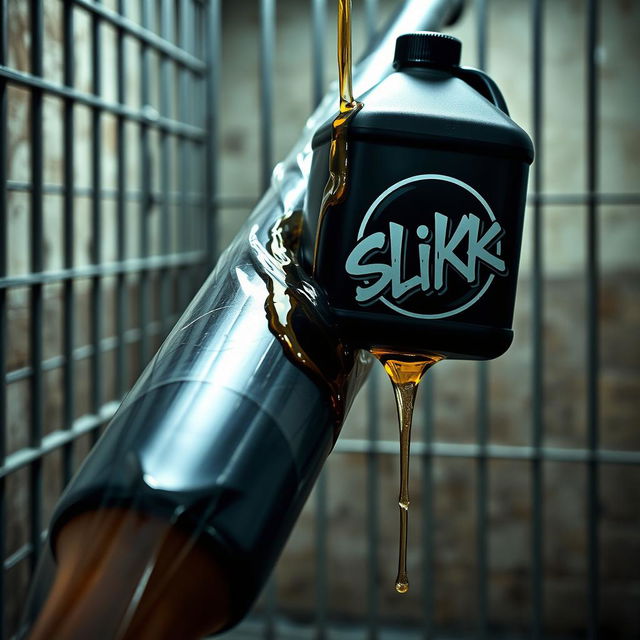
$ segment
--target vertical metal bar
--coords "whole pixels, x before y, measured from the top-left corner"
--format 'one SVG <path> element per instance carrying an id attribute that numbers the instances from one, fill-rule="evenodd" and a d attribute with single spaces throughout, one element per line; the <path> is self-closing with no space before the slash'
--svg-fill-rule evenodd
<path id="1" fill-rule="evenodd" d="M 127 201 L 126 196 L 127 182 L 126 121 L 123 116 L 118 116 L 116 133 L 117 139 L 117 191 L 116 206 L 117 230 L 116 245 L 117 259 L 120 263 L 126 259 L 126 226 Z M 117 338 L 116 359 L 116 391 L 119 398 L 123 398 L 128 388 L 127 350 L 125 342 L 125 337 L 127 318 L 127 282 L 125 273 L 118 273 L 116 281 L 116 334 Z M 116 44 L 117 99 L 120 104 L 126 104 L 126 84 L 125 39 L 123 30 L 118 28 Z M 118 0 L 117 10 L 121 15 L 125 16 L 126 0 Z"/>
<path id="2" fill-rule="evenodd" d="M 324 94 L 325 75 L 324 71 L 325 43 L 327 28 L 327 11 L 326 0 L 312 0 L 312 30 L 311 34 L 312 52 L 312 93 L 314 106 L 320 103 Z"/>
<path id="3" fill-rule="evenodd" d="M 189 192 L 190 196 L 189 217 L 189 249 L 204 249 L 203 240 L 206 245 L 206 235 L 202 225 L 204 221 L 206 229 L 206 204 L 201 206 L 197 204 L 206 191 L 208 181 L 206 171 L 203 171 L 203 163 L 202 150 L 206 151 L 206 144 L 189 140 L 189 156 L 192 168 L 189 174 Z M 190 95 L 194 96 L 196 100 L 190 100 L 190 109 L 188 122 L 202 126 L 206 124 L 203 108 L 204 102 L 203 87 L 206 91 L 206 76 L 189 73 Z M 202 59 L 198 48 L 201 39 L 203 24 L 201 13 L 202 4 L 197 0 L 189 2 L 189 21 L 191 33 L 189 40 L 189 53 Z M 189 296 L 193 290 L 193 286 L 203 275 L 203 262 L 189 267 L 191 288 Z"/>
<path id="4" fill-rule="evenodd" d="M 0 277 L 5 277 L 7 273 L 7 227 L 8 223 L 7 208 L 7 152 L 8 138 L 7 133 L 8 99 L 7 84 L 5 80 L 0 80 Z M 0 292 L 0 463 L 4 464 L 6 453 L 6 420 L 7 416 L 6 395 L 7 321 L 7 290 L 3 288 Z M 3 476 L 0 480 L 0 560 L 4 561 L 6 545 L 6 480 Z M 0 64 L 5 66 L 7 59 L 8 33 L 7 17 L 8 13 L 7 0 L 2 0 L 0 7 Z M 5 638 L 5 574 L 4 569 L 0 567 L 0 638 Z"/>
<path id="5" fill-rule="evenodd" d="M 189 183 L 189 145 L 187 139 L 180 137 L 179 142 L 180 184 L 180 210 L 178 222 L 177 238 L 178 252 L 188 251 L 187 240 L 187 229 L 189 221 L 187 214 L 189 203 L 188 193 Z M 179 67 L 179 121 L 188 122 L 189 102 L 189 70 Z M 188 46 L 189 36 L 189 30 L 187 10 L 187 0 L 179 0 L 179 46 L 186 50 Z M 184 309 L 188 301 L 188 274 L 186 266 L 178 270 L 178 303 L 180 312 Z"/>
<path id="6" fill-rule="evenodd" d="M 92 111 L 92 236 L 92 261 L 94 265 L 100 265 L 102 261 L 102 213 L 101 190 L 102 185 L 101 166 L 102 152 L 101 127 L 102 119 L 100 106 L 95 106 Z M 93 354 L 91 360 L 91 378 L 92 382 L 91 399 L 91 407 L 94 414 L 98 415 L 102 402 L 102 362 L 101 341 L 103 321 L 102 314 L 102 281 L 100 275 L 95 275 L 92 279 L 91 298 L 91 336 L 93 347 Z M 97 96 L 101 96 L 101 59 L 100 18 L 98 14 L 93 14 L 91 22 L 92 40 L 92 92 Z M 95 430 L 92 434 L 93 442 L 97 441 L 99 430 Z"/>
<path id="7" fill-rule="evenodd" d="M 479 455 L 476 468 L 476 508 L 477 512 L 476 531 L 477 581 L 477 606 L 478 610 L 477 631 L 478 640 L 485 640 L 488 636 L 488 597 L 489 587 L 488 564 L 488 503 L 487 498 L 489 481 L 487 451 L 489 427 L 489 366 L 487 362 L 483 361 L 478 363 L 477 374 L 477 413 L 476 436 L 479 447 Z M 477 57 L 479 69 L 486 69 L 487 47 L 487 0 L 476 0 Z"/>
<path id="8" fill-rule="evenodd" d="M 478 68 L 482 70 L 487 70 L 487 39 L 488 35 L 487 20 L 487 0 L 475 0 L 476 18 L 477 55 L 477 60 Z"/>
<path id="9" fill-rule="evenodd" d="M 152 202 L 151 191 L 151 155 L 149 139 L 149 128 L 147 123 L 142 120 L 139 131 L 140 141 L 141 195 L 139 217 L 139 251 L 141 259 L 147 257 L 149 252 L 149 217 L 151 213 Z M 146 364 L 150 356 L 149 331 L 148 333 L 150 300 L 149 295 L 149 272 L 144 268 L 139 275 L 140 296 L 139 301 L 139 317 L 141 337 L 139 344 L 141 367 Z M 143 111 L 150 109 L 150 91 L 149 87 L 150 63 L 150 53 L 149 48 L 145 42 L 141 40 L 140 57 L 141 74 L 140 93 L 140 98 Z M 151 0 L 141 0 L 141 26 L 147 30 L 153 22 L 151 14 Z"/>
<path id="10" fill-rule="evenodd" d="M 261 184 L 262 190 L 266 190 L 270 185 L 270 180 L 273 162 L 273 94 L 274 76 L 273 62 L 275 47 L 275 29 L 276 17 L 275 0 L 261 0 L 260 29 L 260 123 Z"/>
<path id="11" fill-rule="evenodd" d="M 489 600 L 488 545 L 488 503 L 487 498 L 489 487 L 488 462 L 486 449 L 488 442 L 488 366 L 486 362 L 480 362 L 478 368 L 477 439 L 480 448 L 477 461 L 476 476 L 477 487 L 476 491 L 477 511 L 476 534 L 477 572 L 477 595 L 478 621 L 477 638 L 482 639 L 488 638 L 488 604 Z"/>
<path id="12" fill-rule="evenodd" d="M 531 573 L 532 585 L 532 637 L 537 640 L 543 637 L 544 629 L 543 586 L 544 571 L 543 566 L 543 470 L 542 448 L 544 439 L 543 408 L 544 397 L 543 382 L 544 365 L 543 352 L 544 347 L 543 322 L 544 313 L 543 286 L 543 247 L 542 243 L 543 225 L 543 210 L 540 201 L 537 197 L 533 204 L 532 295 L 532 333 L 533 345 L 532 398 L 532 445 L 535 451 L 535 455 L 532 461 L 532 542 L 531 555 L 532 569 Z M 543 110 L 543 31 L 544 22 L 543 0 L 533 0 L 532 9 L 533 68 L 532 85 L 533 100 L 532 105 L 533 137 L 536 153 L 536 161 L 533 179 L 533 186 L 536 194 L 541 194 L 543 186 L 542 114 Z"/>
<path id="13" fill-rule="evenodd" d="M 190 141 L 192 151 L 190 155 L 191 201 L 191 242 L 190 246 L 197 250 L 206 251 L 208 247 L 207 231 L 209 214 L 206 195 L 209 184 L 208 168 L 204 164 L 207 157 L 207 141 Z M 206 128 L 207 120 L 206 100 L 208 88 L 208 76 L 190 73 L 190 80 L 193 94 L 199 98 L 192 102 L 190 116 L 192 124 Z M 201 2 L 192 0 L 190 12 L 191 32 L 191 54 L 206 62 L 206 55 L 202 49 L 203 32 L 207 30 L 207 25 L 204 21 L 203 6 Z M 199 282 L 208 274 L 206 267 L 208 263 L 206 255 L 201 262 L 191 266 L 191 292 L 195 291 L 194 285 Z"/>
<path id="14" fill-rule="evenodd" d="M 379 602 L 378 574 L 379 523 L 378 503 L 379 491 L 379 458 L 375 452 L 371 451 L 367 454 L 367 520 L 368 538 L 367 615 L 368 639 L 375 640 L 379 635 L 379 618 L 378 614 Z M 368 426 L 367 436 L 370 442 L 374 444 L 379 438 L 379 407 L 378 402 L 380 381 L 377 363 L 369 378 L 367 404 L 368 416 L 367 420 Z"/>
<path id="15" fill-rule="evenodd" d="M 596 60 L 599 32 L 599 0 L 589 0 L 587 22 L 587 183 L 588 198 L 587 219 L 587 408 L 587 438 L 589 450 L 595 454 L 599 447 L 599 328 L 598 319 L 599 291 L 598 210 L 597 203 L 598 181 L 598 161 L 599 141 L 598 137 L 599 99 Z M 598 511 L 599 493 L 599 466 L 594 454 L 588 464 L 588 544 L 589 556 L 588 563 L 589 593 L 588 637 L 593 640 L 599 636 L 599 515 Z"/>
<path id="16" fill-rule="evenodd" d="M 69 269 L 74 267 L 74 167 L 75 163 L 74 148 L 74 101 L 70 98 L 64 101 L 64 125 L 63 138 L 64 160 L 64 249 L 64 267 Z M 63 302 L 64 324 L 63 342 L 64 360 L 63 397 L 64 427 L 70 430 L 75 416 L 74 398 L 75 382 L 75 363 L 73 355 L 75 330 L 75 300 L 73 279 L 66 279 L 64 283 Z M 68 87 L 73 87 L 75 81 L 74 42 L 74 11 L 72 3 L 65 3 L 63 7 L 64 73 L 64 84 Z M 65 486 L 71 478 L 73 462 L 73 441 L 63 447 L 63 479 Z"/>
<path id="17" fill-rule="evenodd" d="M 33 88 L 31 96 L 31 230 L 30 239 L 31 261 L 31 271 L 35 273 L 43 271 L 43 92 Z M 32 422 L 30 436 L 30 447 L 40 447 L 44 431 L 43 418 L 43 372 L 42 368 L 43 354 L 43 284 L 33 284 L 31 290 L 30 310 L 31 317 L 30 333 L 32 374 L 31 385 Z M 33 551 L 31 558 L 31 572 L 35 570 L 40 552 L 40 536 L 42 528 L 42 459 L 38 458 L 30 465 L 30 541 Z M 43 75 L 43 11 L 42 0 L 31 0 L 31 72 L 38 77 Z"/>
<path id="18" fill-rule="evenodd" d="M 365 16 L 367 39 L 369 43 L 371 43 L 377 31 L 378 5 L 379 4 L 378 0 L 365 0 Z"/>
<path id="19" fill-rule="evenodd" d="M 207 30 L 204 38 L 202 58 L 206 61 L 212 57 L 213 63 L 208 66 L 209 71 L 204 84 L 204 108 L 203 119 L 204 125 L 208 132 L 208 136 L 204 146 L 204 166 L 206 170 L 204 177 L 204 198 L 206 203 L 204 223 L 205 249 L 208 259 L 204 265 L 204 281 L 216 263 L 220 252 L 218 244 L 218 169 L 217 159 L 219 144 L 219 125 L 218 121 L 221 68 L 216 62 L 220 60 L 222 55 L 222 12 L 220 0 L 208 4 L 207 20 Z M 214 161 L 208 164 L 207 159 L 212 154 Z"/>
<path id="20" fill-rule="evenodd" d="M 316 639 L 323 640 L 327 637 L 328 615 L 327 539 L 327 480 L 326 471 L 322 471 L 316 484 L 316 574 L 317 578 L 316 587 Z M 312 98 L 314 106 L 320 103 L 323 96 L 324 82 L 324 42 L 326 31 L 326 0 L 312 0 L 312 17 L 311 34 L 312 56 Z"/>
<path id="21" fill-rule="evenodd" d="M 273 161 L 273 87 L 276 16 L 275 0 L 260 0 L 260 35 L 259 58 L 260 90 L 260 172 L 261 190 L 265 190 L 269 188 Z M 264 637 L 268 640 L 276 637 L 277 590 L 276 583 L 276 572 L 274 571 L 266 587 L 266 613 Z"/>
<path id="22" fill-rule="evenodd" d="M 202 184 L 200 180 L 202 173 L 202 167 L 199 161 L 199 142 L 186 140 L 187 154 L 187 204 L 185 208 L 186 223 L 185 250 L 200 249 L 202 241 L 202 231 L 198 229 L 198 225 L 201 209 L 195 204 L 193 197 L 196 193 L 201 194 Z M 201 76 L 196 75 L 189 71 L 186 75 L 188 95 L 195 98 L 188 101 L 188 110 L 183 116 L 186 123 L 202 125 L 204 121 L 198 119 L 201 115 L 202 99 L 198 99 L 201 83 Z M 186 12 L 183 16 L 187 35 L 185 43 L 187 52 L 196 55 L 197 38 L 196 33 L 197 16 L 196 7 L 197 0 L 188 0 L 186 4 Z M 191 298 L 194 291 L 194 285 L 201 276 L 201 264 L 196 264 L 185 268 L 187 284 L 185 306 Z"/>
<path id="23" fill-rule="evenodd" d="M 216 110 L 212 105 L 217 105 L 216 91 L 218 84 L 215 77 L 218 70 L 212 65 L 208 65 L 206 75 L 194 77 L 200 98 L 195 122 L 207 130 L 207 138 L 201 142 L 195 142 L 197 152 L 194 157 L 198 167 L 196 191 L 197 197 L 194 207 L 198 220 L 196 228 L 196 247 L 201 248 L 205 251 L 205 256 L 202 264 L 195 267 L 202 280 L 206 279 L 215 263 L 215 241 L 216 209 L 211 206 L 216 200 L 209 196 L 215 192 L 217 176 L 216 153 L 218 135 L 217 131 Z M 211 29 L 211 12 L 216 11 L 219 3 L 198 5 L 196 21 L 197 31 L 195 55 L 206 63 L 209 61 L 211 54 L 207 48 L 213 36 L 209 33 Z M 217 36 L 216 45 L 220 42 L 220 29 L 216 33 L 215 25 L 220 23 L 221 11 L 217 14 L 220 19 L 214 20 L 213 31 Z M 211 166 L 207 161 L 210 155 L 215 159 Z M 215 76 L 211 78 L 212 71 Z"/>
<path id="24" fill-rule="evenodd" d="M 216 236 L 216 230 L 218 211 L 217 199 L 218 193 L 218 171 L 217 156 L 219 144 L 219 124 L 218 119 L 220 87 L 220 72 L 222 28 L 221 21 L 221 5 L 220 0 L 210 0 L 208 6 L 207 35 L 205 42 L 208 71 L 206 85 L 206 128 L 207 132 L 206 151 L 206 203 L 206 247 L 208 260 L 205 265 L 208 271 L 212 269 L 218 257 L 218 250 Z"/>
<path id="25" fill-rule="evenodd" d="M 425 413 L 423 428 L 423 439 L 425 443 L 425 451 L 422 461 L 422 490 L 423 500 L 422 547 L 424 551 L 423 566 L 423 636 L 426 640 L 430 640 L 435 637 L 434 620 L 434 608 L 436 588 L 434 554 L 435 540 L 435 510 L 434 487 L 434 460 L 431 449 L 434 438 L 435 369 L 432 368 L 421 383 Z"/>
<path id="26" fill-rule="evenodd" d="M 160 250 L 163 255 L 169 255 L 171 242 L 170 232 L 171 210 L 170 200 L 171 170 L 171 136 L 163 130 L 160 134 L 161 164 L 161 190 L 162 196 L 160 214 Z M 165 117 L 171 117 L 172 95 L 171 97 L 172 80 L 171 76 L 172 62 L 168 56 L 164 56 L 161 61 L 160 96 L 160 112 Z M 170 318 L 172 314 L 170 285 L 171 281 L 171 272 L 169 268 L 163 268 L 160 272 L 160 305 L 161 321 L 163 325 L 163 334 L 170 330 Z M 174 0 L 162 0 L 160 22 L 161 37 L 169 41 L 173 30 L 174 17 L 173 12 Z"/>

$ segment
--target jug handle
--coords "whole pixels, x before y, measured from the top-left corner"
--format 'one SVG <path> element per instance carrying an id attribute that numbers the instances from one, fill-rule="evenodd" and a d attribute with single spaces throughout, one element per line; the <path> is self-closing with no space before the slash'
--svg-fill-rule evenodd
<path id="1" fill-rule="evenodd" d="M 508 108 L 500 90 L 497 85 L 489 75 L 482 71 L 474 68 L 466 67 L 458 67 L 454 73 L 508 116 L 509 114 Z"/>

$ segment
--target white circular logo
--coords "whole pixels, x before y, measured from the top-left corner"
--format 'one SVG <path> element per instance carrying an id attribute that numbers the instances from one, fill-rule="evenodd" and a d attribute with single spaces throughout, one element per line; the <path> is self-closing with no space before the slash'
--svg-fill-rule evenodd
<path id="1" fill-rule="evenodd" d="M 453 177 L 437 174 L 421 174 L 404 179 L 392 185 L 377 197 L 363 217 L 357 233 L 357 242 L 347 258 L 345 268 L 350 277 L 363 283 L 356 287 L 356 301 L 363 306 L 380 302 L 399 314 L 419 319 L 440 319 L 458 314 L 475 304 L 486 292 L 497 275 L 506 275 L 507 269 L 501 255 L 503 230 L 486 200 L 472 187 Z"/>

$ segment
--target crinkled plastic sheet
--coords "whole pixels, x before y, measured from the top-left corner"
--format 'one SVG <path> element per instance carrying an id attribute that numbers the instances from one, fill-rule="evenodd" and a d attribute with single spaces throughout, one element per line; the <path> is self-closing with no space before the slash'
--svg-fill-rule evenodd
<path id="1" fill-rule="evenodd" d="M 276 560 L 334 441 L 334 420 L 327 391 L 290 362 L 268 328 L 265 313 L 266 284 L 256 268 L 255 241 L 266 246 L 269 230 L 280 217 L 303 207 L 311 161 L 311 134 L 335 112 L 338 93 L 332 90 L 310 118 L 289 157 L 275 168 L 270 188 L 129 394 L 57 505 L 24 616 L 20 637 L 47 638 L 176 638 L 193 638 L 234 625 L 251 605 Z M 355 96 L 360 94 L 390 73 L 396 36 L 420 28 L 439 28 L 459 3 L 448 1 L 408 1 L 354 73 Z M 359 355 L 349 388 L 353 397 L 368 371 L 368 358 Z"/>

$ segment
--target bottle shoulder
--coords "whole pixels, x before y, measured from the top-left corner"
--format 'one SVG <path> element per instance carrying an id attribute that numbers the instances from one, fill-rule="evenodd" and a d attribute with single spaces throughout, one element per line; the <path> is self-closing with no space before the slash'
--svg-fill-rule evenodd
<path id="1" fill-rule="evenodd" d="M 533 159 L 533 145 L 528 135 L 506 114 L 461 79 L 445 72 L 428 69 L 421 69 L 410 72 L 397 72 L 390 75 L 359 98 L 364 105 L 350 123 L 350 135 L 357 137 L 411 138 L 414 142 L 427 141 L 475 146 L 479 143 L 504 148 L 510 155 L 514 153 L 530 163 Z M 331 123 L 327 129 L 325 124 L 319 129 L 314 139 L 314 147 L 328 141 Z"/>

